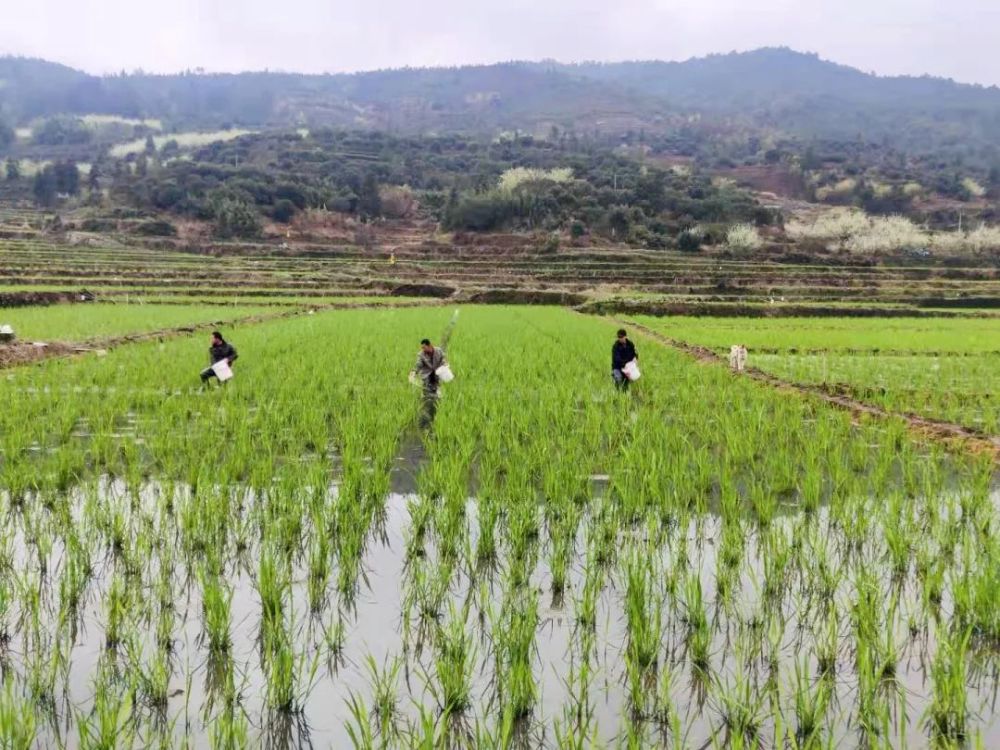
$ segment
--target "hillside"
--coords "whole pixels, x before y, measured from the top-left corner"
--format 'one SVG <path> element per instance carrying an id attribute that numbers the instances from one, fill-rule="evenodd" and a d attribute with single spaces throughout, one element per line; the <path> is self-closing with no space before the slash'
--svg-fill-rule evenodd
<path id="1" fill-rule="evenodd" d="M 160 119 L 178 129 L 237 125 L 247 127 L 330 126 L 413 132 L 444 131 L 488 134 L 509 128 L 546 133 L 552 126 L 582 134 L 620 136 L 630 131 L 671 132 L 683 123 L 807 138 L 862 138 L 913 150 L 1000 148 L 1000 89 L 966 85 L 935 78 L 879 77 L 788 49 L 765 49 L 747 53 L 720 55 L 680 62 L 628 62 L 604 64 L 513 63 L 433 69 L 406 69 L 331 75 L 272 73 L 92 76 L 48 61 L 0 58 L 0 117 L 22 126 L 35 118 L 63 113 L 82 114 L 93 112 Z"/>

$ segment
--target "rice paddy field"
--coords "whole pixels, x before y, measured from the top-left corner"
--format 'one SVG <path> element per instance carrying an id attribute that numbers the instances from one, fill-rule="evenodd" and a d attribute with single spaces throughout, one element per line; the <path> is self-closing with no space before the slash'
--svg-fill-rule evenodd
<path id="1" fill-rule="evenodd" d="M 856 419 L 814 398 L 791 396 L 636 334 L 643 376 L 627 393 L 611 387 L 608 354 L 617 322 L 544 307 L 329 310 L 240 328 L 235 379 L 224 387 L 200 388 L 205 342 L 197 335 L 122 346 L 107 354 L 0 370 L 0 569 L 0 746 L 9 747 L 660 748 L 992 747 L 1000 743 L 997 694 L 1000 659 L 1000 495 L 993 461 L 916 439 L 901 419 Z M 406 380 L 421 337 L 437 338 L 454 321 L 447 352 L 457 379 L 444 387 L 433 425 L 420 429 L 421 395 Z M 844 347 L 896 350 L 915 333 L 902 329 L 843 336 Z M 982 332 L 964 328 L 923 351 L 971 350 Z M 700 336 L 696 321 L 661 320 L 677 337 Z"/>
<path id="2" fill-rule="evenodd" d="M 732 344 L 741 343 L 750 349 L 750 365 L 792 382 L 820 385 L 898 413 L 909 413 L 958 424 L 995 437 L 1000 435 L 1000 318 L 898 319 L 740 319 L 648 318 L 637 319 L 663 334 L 726 354 Z"/>
<path id="3" fill-rule="evenodd" d="M 174 328 L 215 323 L 222 324 L 243 318 L 273 313 L 273 308 L 256 306 L 178 304 L 174 305 L 94 303 L 90 304 L 68 304 L 48 306 L 31 306 L 0 310 L 0 324 L 11 324 L 20 338 L 32 341 L 63 341 L 78 342 L 130 334 L 138 334 Z"/>

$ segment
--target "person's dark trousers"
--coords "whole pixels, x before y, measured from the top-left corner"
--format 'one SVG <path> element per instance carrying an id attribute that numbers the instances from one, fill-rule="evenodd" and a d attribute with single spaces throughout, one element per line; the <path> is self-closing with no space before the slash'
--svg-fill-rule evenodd
<path id="1" fill-rule="evenodd" d="M 210 367 L 200 372 L 200 378 L 202 383 L 206 383 L 212 378 L 217 376 L 214 370 Z"/>
<path id="2" fill-rule="evenodd" d="M 434 384 L 425 383 L 423 390 L 423 407 L 420 422 L 421 427 L 429 427 L 435 419 L 438 402 L 438 388 L 436 383 Z"/>
<path id="3" fill-rule="evenodd" d="M 629 387 L 629 380 L 620 369 L 612 369 L 612 375 L 616 388 L 621 391 L 627 391 Z"/>

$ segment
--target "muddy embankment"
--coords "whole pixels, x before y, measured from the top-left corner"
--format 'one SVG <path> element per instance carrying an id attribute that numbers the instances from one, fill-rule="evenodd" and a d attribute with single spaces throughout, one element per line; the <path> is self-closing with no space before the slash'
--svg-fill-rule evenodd
<path id="1" fill-rule="evenodd" d="M 0 292 L 0 308 L 8 308 L 32 306 L 43 306 L 56 304 L 86 302 L 93 301 L 94 296 L 86 292 L 79 292 L 62 291 L 58 292 Z"/>

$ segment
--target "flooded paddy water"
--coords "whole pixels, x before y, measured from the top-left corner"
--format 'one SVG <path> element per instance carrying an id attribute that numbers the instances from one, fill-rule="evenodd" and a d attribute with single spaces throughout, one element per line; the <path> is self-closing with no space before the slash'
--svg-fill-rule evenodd
<path id="1" fill-rule="evenodd" d="M 391 699 L 391 713 L 375 745 L 414 746 L 424 717 L 442 715 L 434 631 L 462 611 L 469 645 L 469 704 L 447 716 L 447 729 L 436 730 L 453 747 L 476 747 L 500 737 L 503 701 L 496 638 L 503 602 L 504 555 L 484 565 L 459 560 L 433 613 L 413 593 L 421 574 L 442 565 L 438 545 L 431 541 L 412 555 L 414 478 L 424 457 L 418 440 L 405 446 L 392 472 L 393 490 L 376 513 L 361 559 L 357 585 L 347 597 L 328 587 L 320 611 L 309 604 L 307 561 L 295 555 L 284 605 L 294 658 L 295 709 L 268 707 L 269 667 L 262 653 L 261 551 L 253 542 L 222 567 L 228 589 L 231 645 L 224 654 L 213 654 L 207 644 L 205 603 L 196 556 L 165 572 L 160 554 L 140 573 L 135 595 L 154 597 L 155 580 L 168 580 L 175 620 L 166 662 L 169 675 L 165 700 L 153 706 L 143 698 L 142 677 L 157 649 L 157 611 L 166 602 L 132 603 L 115 644 L 109 640 L 107 602 L 114 599 L 123 564 L 105 530 L 91 547 L 89 582 L 71 623 L 65 622 L 66 577 L 74 555 L 55 538 L 49 547 L 26 535 L 38 527 L 12 509 L 3 550 L 14 587 L 38 587 L 36 606 L 3 611 L 5 680 L 52 687 L 37 727 L 40 746 L 81 746 L 78 723 L 95 712 L 95 689 L 120 681 L 132 693 L 120 722 L 145 743 L 219 744 L 212 726 L 221 714 L 236 707 L 254 744 L 270 747 L 342 747 L 357 743 L 352 699 L 376 712 L 375 701 Z M 710 747 L 728 734 L 734 699 L 750 714 L 755 734 L 750 746 L 779 745 L 784 731 L 795 737 L 794 694 L 828 684 L 819 736 L 834 746 L 863 746 L 872 739 L 859 724 L 857 657 L 851 614 L 859 595 L 855 580 L 832 580 L 835 571 L 867 552 L 845 544 L 829 505 L 809 516 L 786 508 L 764 532 L 748 532 L 737 564 L 722 561 L 727 521 L 714 513 L 684 515 L 660 529 L 627 528 L 604 559 L 596 559 L 592 541 L 602 520 L 587 514 L 578 527 L 565 589 L 556 594 L 543 541 L 530 570 L 530 599 L 538 605 L 531 663 L 536 695 L 532 711 L 510 724 L 509 744 L 523 747 L 559 747 L 567 727 L 583 723 L 589 743 L 618 747 L 637 737 L 650 746 Z M 936 635 L 935 626 L 916 626 L 924 594 L 913 574 L 880 583 L 898 591 L 894 613 L 876 603 L 892 650 L 877 692 L 885 702 L 887 724 L 879 728 L 878 740 L 894 747 L 926 745 Z M 181 530 L 184 504 L 193 500 L 190 487 L 147 484 L 138 493 L 107 477 L 89 488 L 71 493 L 63 509 L 86 527 L 92 501 L 120 509 L 130 530 L 148 524 L 167 546 Z M 628 655 L 630 645 L 628 557 L 631 549 L 655 550 L 649 614 L 659 624 L 654 665 L 638 678 L 646 705 L 637 708 Z M 1000 741 L 996 702 L 1000 676 L 995 650 L 976 651 L 965 682 L 972 735 L 987 748 Z M 792 565 L 786 574 L 775 574 L 772 554 L 778 538 L 818 565 L 814 571 Z M 709 638 L 702 664 L 692 652 L 692 609 L 701 606 Z M 815 624 L 823 603 L 820 581 L 830 581 L 831 611 L 839 612 L 828 634 Z M 467 499 L 463 533 L 474 550 L 480 528 L 476 498 Z M 580 617 L 590 578 L 599 579 L 590 623 Z M 607 490 L 607 476 L 592 476 L 595 507 Z M 942 620 L 955 608 L 946 595 L 937 604 Z M 824 638 L 834 662 L 821 664 Z M 243 503 L 266 502 L 244 493 Z M 331 486 L 329 501 L 337 503 L 337 486 Z"/>

